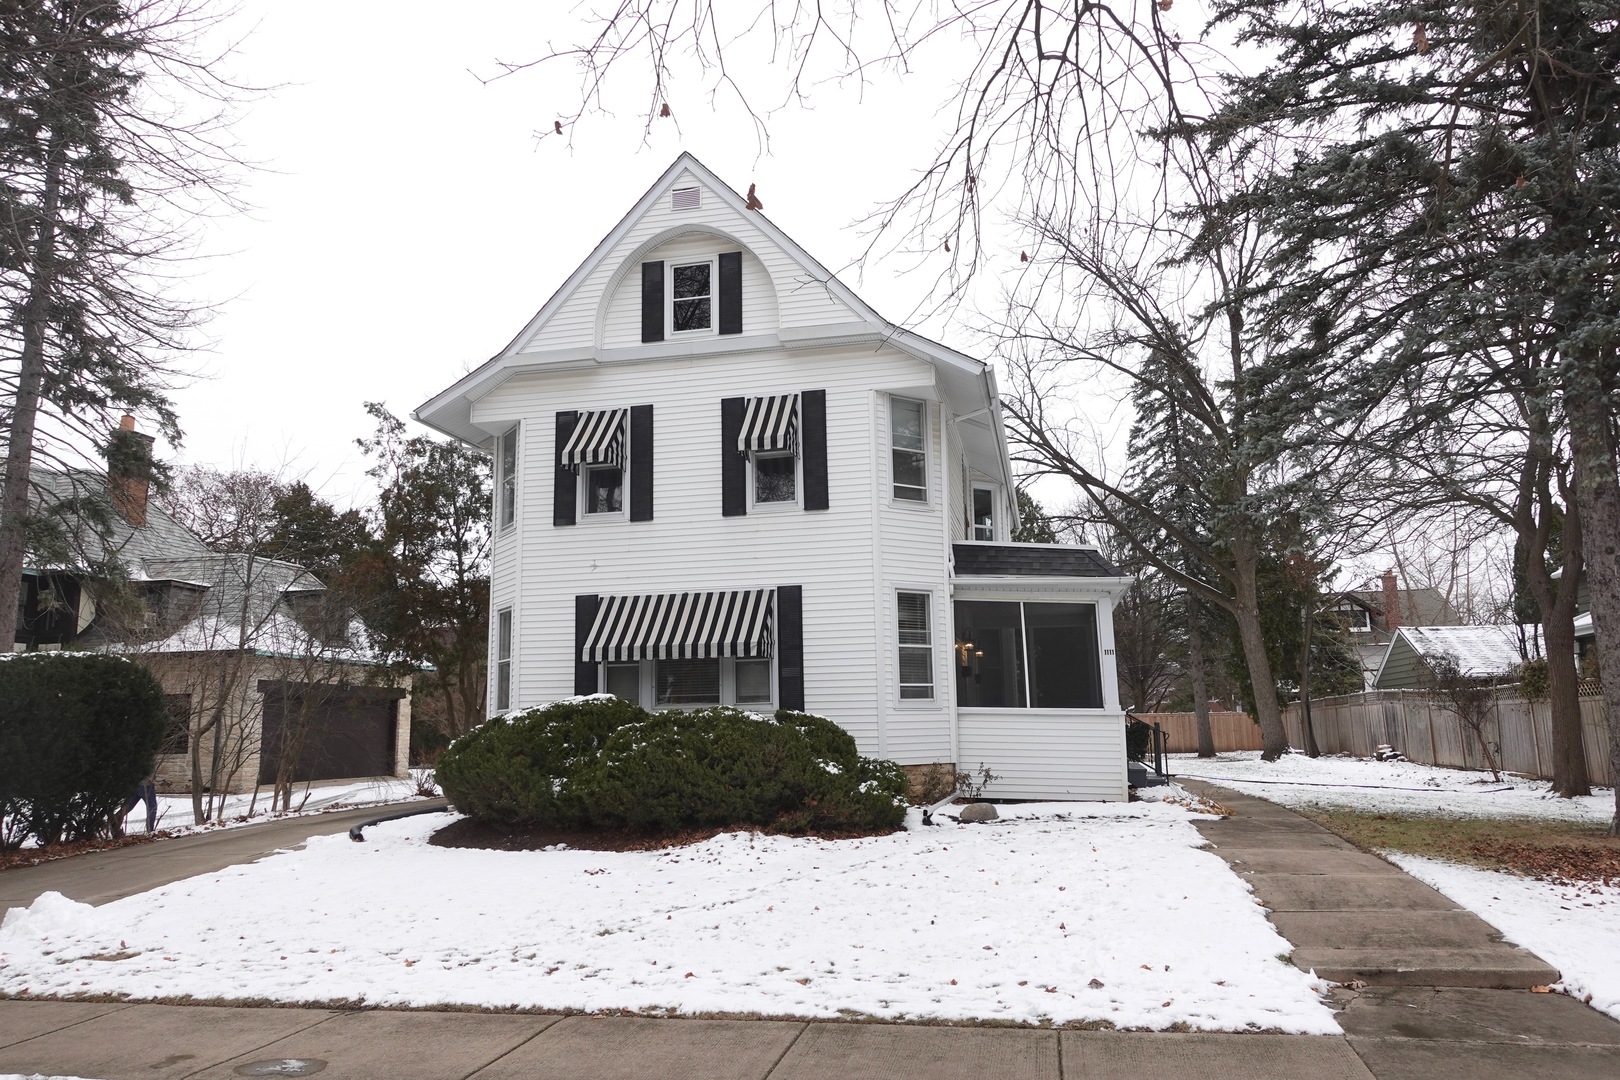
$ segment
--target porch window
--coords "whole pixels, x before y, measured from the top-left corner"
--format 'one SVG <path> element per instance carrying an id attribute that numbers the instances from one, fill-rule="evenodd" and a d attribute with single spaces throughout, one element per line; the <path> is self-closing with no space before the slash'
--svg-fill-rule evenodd
<path id="1" fill-rule="evenodd" d="M 934 667 L 929 613 L 932 599 L 931 594 L 902 592 L 897 594 L 899 691 L 901 699 L 934 699 Z"/>
<path id="2" fill-rule="evenodd" d="M 502 609 L 497 616 L 496 685 L 495 698 L 495 707 L 498 712 L 511 709 L 512 609 Z"/>
<path id="3" fill-rule="evenodd" d="M 962 600 L 955 603 L 956 640 L 955 644 L 958 702 L 965 707 L 1101 709 L 1103 700 L 1095 604 L 1085 603 L 976 601 Z"/>

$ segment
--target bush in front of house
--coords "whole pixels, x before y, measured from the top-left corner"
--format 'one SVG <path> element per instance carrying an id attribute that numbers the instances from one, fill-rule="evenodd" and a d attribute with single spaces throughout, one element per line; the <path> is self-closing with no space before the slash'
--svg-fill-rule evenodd
<path id="1" fill-rule="evenodd" d="M 456 809 L 480 820 L 507 826 L 539 825 L 547 827 L 576 828 L 590 823 L 590 816 L 573 790 L 572 778 L 584 766 L 594 762 L 611 734 L 621 728 L 647 719 L 645 710 L 607 694 L 567 700 L 494 718 L 453 742 L 440 756 L 435 768 L 437 782 Z"/>
<path id="2" fill-rule="evenodd" d="M 494 721 L 458 740 L 439 761 L 438 780 L 455 807 L 473 817 L 507 826 L 586 827 L 661 834 L 702 827 L 753 826 L 796 832 L 821 830 L 872 831 L 898 828 L 904 816 L 906 780 L 898 764 L 861 758 L 850 735 L 825 718 L 785 710 L 769 717 L 725 707 L 653 713 L 611 697 L 573 699 Z"/>
<path id="3" fill-rule="evenodd" d="M 166 729 L 167 716 L 161 687 L 147 669 L 116 656 L 46 653 L 11 656 L 0 664 L 0 820 L 0 847 L 16 847 L 31 834 L 43 845 L 87 839 L 114 833 L 125 801 L 151 772 Z"/>

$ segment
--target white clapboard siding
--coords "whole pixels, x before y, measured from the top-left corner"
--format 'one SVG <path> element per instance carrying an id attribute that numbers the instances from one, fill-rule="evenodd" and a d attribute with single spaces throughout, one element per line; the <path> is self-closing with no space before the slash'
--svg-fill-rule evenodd
<path id="1" fill-rule="evenodd" d="M 962 710 L 958 716 L 959 768 L 976 773 L 982 764 L 999 778 L 984 791 L 990 798 L 1081 800 L 1124 800 L 1127 796 L 1124 716 L 1120 713 L 1075 714 L 1030 710 L 970 710 Z"/>
<path id="2" fill-rule="evenodd" d="M 773 332 L 778 328 L 777 299 L 769 273 L 760 259 L 751 252 L 744 251 L 742 261 L 742 334 Z M 641 277 L 639 270 L 622 277 L 609 300 L 603 323 L 603 347 L 610 349 L 641 344 Z M 689 236 L 661 245 L 643 256 L 640 261 L 694 259 L 736 249 L 730 241 L 712 235 Z M 713 309 L 714 318 L 718 319 L 718 307 Z"/>
<path id="3" fill-rule="evenodd" d="M 806 707 L 834 719 L 855 735 L 863 753 L 877 754 L 884 743 L 882 726 L 895 709 L 877 695 L 877 656 L 894 642 L 893 618 L 880 625 L 874 569 L 873 482 L 881 463 L 872 452 L 873 384 L 916 385 L 926 364 L 896 351 L 864 349 L 720 356 L 518 376 L 478 402 L 474 421 L 495 429 L 523 417 L 526 432 L 520 465 L 519 524 L 525 547 L 517 584 L 515 705 L 537 704 L 572 693 L 573 596 L 583 593 L 609 594 L 802 585 L 804 592 Z M 811 390 L 827 391 L 829 511 L 767 511 L 729 519 L 720 514 L 720 399 Z M 552 526 L 552 488 L 556 411 L 653 404 L 655 520 L 597 519 L 582 514 L 574 527 Z M 907 574 L 937 592 L 936 654 L 944 655 L 949 632 L 940 520 L 936 511 L 898 514 L 899 532 L 885 542 L 905 544 L 912 533 L 922 533 L 924 552 L 893 559 Z M 896 745 L 887 751 L 904 762 L 948 760 L 948 713 L 943 706 L 927 710 L 926 720 L 907 712 L 905 742 L 923 747 L 913 754 Z M 934 730 L 924 739 L 911 730 L 920 722 Z"/>
<path id="4" fill-rule="evenodd" d="M 775 326 L 763 326 L 759 329 L 854 322 L 857 316 L 766 235 L 751 212 L 738 212 L 689 172 L 682 172 L 672 186 L 676 188 L 696 186 L 703 190 L 698 210 L 673 211 L 668 197 L 660 198 L 618 239 L 590 274 L 519 350 L 526 354 L 598 345 L 597 328 L 602 317 L 603 344 L 610 340 L 639 343 L 639 264 L 655 250 L 694 243 L 692 236 L 678 236 L 642 251 L 651 242 L 683 230 L 708 229 L 712 238 L 699 241 L 702 251 L 734 250 L 739 243 L 757 266 L 751 283 L 745 258 L 745 332 L 750 329 L 746 292 L 768 286 L 774 291 Z M 637 296 L 627 318 L 622 301 L 626 289 Z M 681 254 L 699 253 L 697 247 Z"/>

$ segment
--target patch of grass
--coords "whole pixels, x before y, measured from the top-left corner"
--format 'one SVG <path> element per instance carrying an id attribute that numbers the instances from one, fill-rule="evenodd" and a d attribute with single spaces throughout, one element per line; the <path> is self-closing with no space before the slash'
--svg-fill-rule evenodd
<path id="1" fill-rule="evenodd" d="M 1366 851 L 1389 850 L 1517 873 L 1545 880 L 1620 883 L 1620 838 L 1608 836 L 1604 825 L 1520 818 L 1459 818 L 1424 815 L 1406 815 L 1310 807 L 1301 813 Z"/>

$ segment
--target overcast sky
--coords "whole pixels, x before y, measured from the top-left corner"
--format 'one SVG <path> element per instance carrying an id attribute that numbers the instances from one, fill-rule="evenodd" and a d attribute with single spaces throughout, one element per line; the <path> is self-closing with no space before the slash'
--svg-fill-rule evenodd
<path id="1" fill-rule="evenodd" d="M 253 465 L 301 476 L 339 503 L 365 497 L 364 461 L 353 440 L 370 431 L 362 402 L 381 399 L 400 417 L 504 346 L 680 152 L 690 151 L 739 191 L 756 183 L 768 216 L 890 318 L 908 324 L 926 288 L 903 253 L 846 271 L 866 243 L 855 222 L 906 186 L 948 124 L 933 112 L 950 95 L 949 73 L 922 71 L 882 79 L 863 96 L 831 86 L 816 95 L 813 111 L 790 109 L 772 119 L 770 151 L 762 156 L 746 119 L 733 104 L 713 109 L 695 84 L 671 94 L 676 121 L 660 121 L 644 146 L 638 83 L 611 116 L 589 116 L 568 142 L 534 135 L 567 106 L 577 77 L 565 67 L 483 83 L 501 59 L 526 60 L 578 35 L 564 5 L 477 0 L 454 5 L 247 0 L 233 25 L 247 36 L 230 65 L 242 80 L 274 87 L 250 105 L 235 127 L 242 155 L 262 165 L 244 178 L 243 196 L 256 209 L 215 223 L 191 285 L 222 308 L 207 330 L 213 346 L 193 362 L 204 376 L 175 394 L 185 439 L 177 460 L 226 467 Z M 953 339 L 939 321 L 924 328 Z"/>

